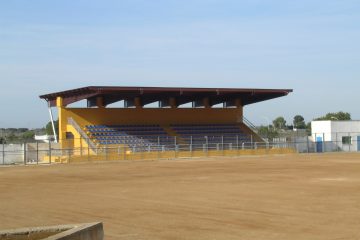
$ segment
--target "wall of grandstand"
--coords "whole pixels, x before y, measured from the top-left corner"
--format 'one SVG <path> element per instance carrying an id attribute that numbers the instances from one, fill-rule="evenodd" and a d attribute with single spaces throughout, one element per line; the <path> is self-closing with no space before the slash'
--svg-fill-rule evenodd
<path id="1" fill-rule="evenodd" d="M 125 109 L 115 108 L 114 109 L 108 108 L 88 108 L 90 109 L 83 108 L 79 109 L 63 108 L 62 111 L 62 119 L 65 120 L 69 117 L 71 117 L 81 125 L 94 125 L 103 124 L 107 125 L 126 124 L 158 124 L 162 125 L 177 124 L 192 124 L 231 123 L 242 122 L 242 109 L 234 108 L 211 108 L 207 109 L 203 108 L 190 109 L 184 108 L 169 109 L 161 108 L 138 109 L 132 108 Z"/>
<path id="2" fill-rule="evenodd" d="M 135 124 L 158 124 L 163 126 L 167 126 L 171 124 L 203 124 L 240 123 L 242 122 L 243 110 L 242 108 L 174 108 L 128 108 L 124 109 L 118 108 L 69 108 L 59 107 L 59 138 L 64 147 L 80 147 L 80 145 L 86 148 L 88 144 L 84 141 L 64 141 L 66 138 L 66 132 L 71 132 L 74 139 L 80 139 L 80 134 L 68 123 L 68 119 L 71 118 L 75 120 L 80 126 L 105 124 L 106 125 Z"/>

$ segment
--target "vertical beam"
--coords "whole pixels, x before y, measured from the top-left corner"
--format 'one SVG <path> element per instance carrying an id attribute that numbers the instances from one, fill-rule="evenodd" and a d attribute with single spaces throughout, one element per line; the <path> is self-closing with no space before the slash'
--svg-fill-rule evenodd
<path id="1" fill-rule="evenodd" d="M 163 108 L 169 106 L 169 104 L 167 100 L 161 100 L 158 102 L 159 106 L 158 104 L 159 108 Z"/>
<path id="2" fill-rule="evenodd" d="M 36 163 L 39 164 L 39 143 L 37 140 L 36 145 Z"/>
<path id="3" fill-rule="evenodd" d="M 55 129 L 54 121 L 52 111 L 50 102 L 48 100 L 48 109 L 50 117 L 51 122 L 54 135 L 55 139 L 55 142 L 57 142 L 57 135 Z M 59 101 L 59 104 L 62 104 L 62 101 Z M 58 106 L 58 102 L 57 100 L 57 104 Z M 50 139 L 49 140 L 50 142 Z"/>
<path id="4" fill-rule="evenodd" d="M 135 107 L 138 108 L 142 108 L 143 106 L 142 105 L 141 98 L 139 97 L 135 97 L 134 102 Z"/>
<path id="5" fill-rule="evenodd" d="M 203 100 L 203 106 L 206 108 L 211 108 L 210 100 L 209 97 L 205 97 Z"/>
<path id="6" fill-rule="evenodd" d="M 98 99 L 94 98 L 96 99 L 92 98 L 88 98 L 90 99 L 87 99 L 87 108 L 90 108 L 96 105 L 96 100 Z"/>
<path id="7" fill-rule="evenodd" d="M 63 103 L 63 98 L 61 97 L 57 97 L 56 101 L 56 105 L 58 110 L 58 130 L 59 128 L 58 135 L 59 133 L 58 139 L 57 139 L 57 137 L 54 138 L 59 140 L 54 142 L 59 142 L 62 144 L 63 144 L 63 140 L 66 139 L 65 133 L 66 131 L 65 129 L 67 124 L 67 120 L 65 114 L 64 115 L 65 106 Z M 56 132 L 55 135 L 56 136 Z"/>
<path id="8" fill-rule="evenodd" d="M 2 163 L 4 166 L 5 162 L 5 142 L 3 142 L 2 147 Z"/>
<path id="9" fill-rule="evenodd" d="M 240 98 L 237 98 L 237 99 L 229 101 L 223 103 L 223 107 L 225 108 L 229 107 L 233 107 L 235 106 L 236 108 L 240 108 L 242 107 L 242 103 Z"/>
<path id="10" fill-rule="evenodd" d="M 26 140 L 23 145 L 23 155 L 24 165 L 28 164 L 27 163 L 27 145 Z"/>
<path id="11" fill-rule="evenodd" d="M 169 107 L 170 106 L 172 108 L 176 108 L 178 107 L 176 103 L 176 98 L 172 97 L 169 97 L 171 98 L 160 100 L 159 103 L 159 108 Z"/>
<path id="12" fill-rule="evenodd" d="M 134 100 L 130 99 L 125 99 L 124 102 L 124 107 L 127 108 L 135 106 L 134 105 Z"/>
<path id="13" fill-rule="evenodd" d="M 169 100 L 169 104 L 171 108 L 177 108 L 176 98 L 172 97 L 170 97 Z"/>
<path id="14" fill-rule="evenodd" d="M 235 101 L 235 105 L 237 108 L 241 108 L 242 106 L 242 102 L 240 98 L 237 98 Z"/>
<path id="15" fill-rule="evenodd" d="M 48 154 L 49 158 L 49 164 L 51 164 L 52 152 L 51 146 L 51 142 L 50 139 L 48 143 L 49 143 L 48 146 L 49 150 Z"/>
<path id="16" fill-rule="evenodd" d="M 96 106 L 99 108 L 104 108 L 105 107 L 104 102 L 104 101 L 103 97 L 99 96 L 101 97 L 97 97 L 96 100 Z"/>
<path id="17" fill-rule="evenodd" d="M 210 108 L 211 106 L 210 99 L 207 97 L 203 98 L 202 99 L 193 101 L 192 104 L 193 108 L 199 107 Z"/>

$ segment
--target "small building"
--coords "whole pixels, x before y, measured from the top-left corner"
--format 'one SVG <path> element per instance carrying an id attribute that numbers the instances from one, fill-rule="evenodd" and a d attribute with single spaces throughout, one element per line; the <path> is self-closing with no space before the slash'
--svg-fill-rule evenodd
<path id="1" fill-rule="evenodd" d="M 36 141 L 41 141 L 47 143 L 50 141 L 54 141 L 55 139 L 56 138 L 52 135 L 35 135 L 34 138 Z"/>
<path id="2" fill-rule="evenodd" d="M 316 144 L 316 152 L 342 151 L 354 152 L 355 151 L 360 151 L 360 121 L 336 121 L 326 120 L 324 121 L 312 121 L 311 125 L 312 133 L 312 138 Z"/>

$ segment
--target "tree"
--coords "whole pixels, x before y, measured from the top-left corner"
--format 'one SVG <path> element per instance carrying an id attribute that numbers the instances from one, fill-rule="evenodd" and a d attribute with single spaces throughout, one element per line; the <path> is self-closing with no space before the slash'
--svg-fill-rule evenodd
<path id="1" fill-rule="evenodd" d="M 308 122 L 306 125 L 306 131 L 310 136 L 311 134 L 311 130 L 312 132 L 311 126 L 311 122 Z"/>
<path id="2" fill-rule="evenodd" d="M 51 121 L 49 122 L 48 122 L 45 128 L 46 130 L 46 134 L 49 135 L 54 135 Z M 59 131 L 58 128 L 58 120 L 56 120 L 55 122 L 54 120 L 55 129 L 57 136 Z"/>
<path id="3" fill-rule="evenodd" d="M 28 132 L 24 132 L 22 135 L 22 138 L 25 140 L 34 139 L 35 133 L 34 131 L 26 131 Z"/>
<path id="4" fill-rule="evenodd" d="M 279 136 L 279 133 L 270 125 L 268 126 L 260 126 L 258 132 L 258 133 L 261 137 L 266 138 L 270 141 L 271 141 L 275 138 Z"/>
<path id="5" fill-rule="evenodd" d="M 19 140 L 17 136 L 12 132 L 7 136 L 7 142 L 13 143 L 18 141 Z"/>
<path id="6" fill-rule="evenodd" d="M 314 119 L 316 120 L 327 120 L 336 121 L 351 120 L 351 114 L 347 112 L 346 112 L 338 111 L 340 112 L 332 113 L 328 113 L 324 116 Z"/>
<path id="7" fill-rule="evenodd" d="M 286 127 L 286 120 L 282 117 L 278 117 L 274 120 L 273 121 L 273 125 L 275 129 L 285 129 Z"/>
<path id="8" fill-rule="evenodd" d="M 306 124 L 304 120 L 304 117 L 300 115 L 296 115 L 293 120 L 293 124 L 295 129 L 304 129 L 306 128 Z"/>

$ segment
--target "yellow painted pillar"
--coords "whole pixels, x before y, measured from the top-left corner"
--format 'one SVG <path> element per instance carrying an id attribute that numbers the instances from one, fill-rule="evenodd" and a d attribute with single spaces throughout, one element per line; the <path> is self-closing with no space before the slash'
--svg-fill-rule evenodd
<path id="1" fill-rule="evenodd" d="M 64 113 L 64 109 L 63 98 L 61 97 L 57 97 L 56 101 L 56 105 L 58 110 L 58 128 L 59 130 L 58 135 L 59 141 L 61 145 L 62 146 L 66 137 L 66 127 L 67 121 Z"/>

